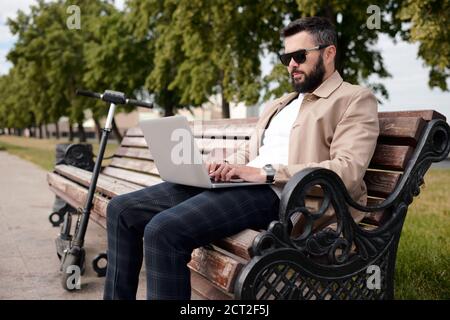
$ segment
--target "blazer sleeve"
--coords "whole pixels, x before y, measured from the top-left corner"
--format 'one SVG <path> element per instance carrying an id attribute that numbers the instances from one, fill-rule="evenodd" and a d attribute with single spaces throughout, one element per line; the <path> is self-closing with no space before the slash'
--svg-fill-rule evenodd
<path id="1" fill-rule="evenodd" d="M 338 174 L 344 183 L 349 193 L 352 193 L 355 188 L 360 187 L 363 177 L 375 150 L 379 133 L 379 125 L 378 118 L 377 101 L 375 97 L 369 89 L 363 88 L 355 93 L 350 100 L 349 105 L 336 127 L 330 147 L 330 160 L 325 161 L 294 165 L 274 165 L 277 169 L 275 177 L 275 183 L 285 183 L 296 173 L 303 169 L 311 167 L 321 167 L 329 169 Z"/>

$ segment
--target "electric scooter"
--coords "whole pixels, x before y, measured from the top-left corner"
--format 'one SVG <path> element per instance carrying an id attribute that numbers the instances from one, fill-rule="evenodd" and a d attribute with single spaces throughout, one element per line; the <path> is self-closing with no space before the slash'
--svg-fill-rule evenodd
<path id="1" fill-rule="evenodd" d="M 77 90 L 77 95 L 100 99 L 109 103 L 109 110 L 105 125 L 102 132 L 99 150 L 95 163 L 91 181 L 89 187 L 87 198 L 84 208 L 77 209 L 79 214 L 76 222 L 74 234 L 70 236 L 72 212 L 66 213 L 61 231 L 61 233 L 56 240 L 58 256 L 61 256 L 62 286 L 68 291 L 73 291 L 80 288 L 80 278 L 85 269 L 85 258 L 84 241 L 91 211 L 93 204 L 93 200 L 104 154 L 110 132 L 111 132 L 114 113 L 117 105 L 126 105 L 139 106 L 149 108 L 153 108 L 153 104 L 142 101 L 127 98 L 124 93 L 110 90 L 106 90 L 103 94 L 84 90 Z M 106 254 L 96 258 L 96 265 L 99 259 L 107 259 Z"/>

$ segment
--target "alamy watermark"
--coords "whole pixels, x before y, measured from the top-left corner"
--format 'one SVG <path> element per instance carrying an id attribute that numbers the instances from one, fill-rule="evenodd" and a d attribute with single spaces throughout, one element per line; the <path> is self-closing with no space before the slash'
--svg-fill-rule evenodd
<path id="1" fill-rule="evenodd" d="M 77 290 L 81 289 L 81 271 L 79 266 L 77 265 L 71 265 L 67 267 L 66 272 L 66 273 L 71 275 L 67 277 L 66 284 L 67 289 L 72 290 L 77 289 Z"/>
<path id="2" fill-rule="evenodd" d="M 245 165 L 245 160 L 234 152 L 238 150 L 246 150 L 250 157 L 256 157 L 256 154 L 250 154 L 256 150 L 250 150 L 248 140 L 243 139 L 243 136 L 249 136 L 250 132 L 239 131 L 239 128 L 233 127 L 228 128 L 216 135 L 211 133 L 217 132 L 217 128 L 213 125 L 194 124 L 191 128 L 193 130 L 182 128 L 174 129 L 170 136 L 171 147 L 170 154 L 170 158 L 173 164 L 177 165 L 188 164 L 202 164 L 205 157 L 214 149 L 215 154 L 214 158 L 221 158 L 217 152 L 223 152 L 223 159 L 228 152 L 228 159 L 231 163 Z M 261 137 L 264 130 L 257 128 L 253 134 Z M 201 135 L 204 139 L 198 139 Z"/>
<path id="3" fill-rule="evenodd" d="M 81 10 L 79 6 L 75 5 L 71 5 L 67 7 L 66 12 L 66 13 L 70 15 L 68 17 L 66 20 L 66 25 L 69 30 L 74 30 L 74 29 L 78 30 L 81 29 Z"/>
<path id="4" fill-rule="evenodd" d="M 366 13 L 371 15 L 367 18 L 366 23 L 367 28 L 371 30 L 376 29 L 381 29 L 381 10 L 379 6 L 375 5 L 371 5 L 367 7 Z"/>
<path id="5" fill-rule="evenodd" d="M 371 265 L 367 267 L 366 273 L 371 275 L 367 278 L 366 285 L 366 287 L 370 290 L 377 290 L 381 289 L 381 270 L 379 266 L 377 265 Z"/>

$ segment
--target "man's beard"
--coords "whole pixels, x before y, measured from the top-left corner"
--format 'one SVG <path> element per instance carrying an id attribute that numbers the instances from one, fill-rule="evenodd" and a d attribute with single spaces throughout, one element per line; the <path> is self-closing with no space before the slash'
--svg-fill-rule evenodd
<path id="1" fill-rule="evenodd" d="M 299 93 L 305 93 L 314 91 L 322 83 L 325 73 L 325 71 L 322 54 L 321 56 L 320 54 L 319 59 L 310 74 L 303 73 L 304 79 L 302 82 L 296 82 L 291 73 L 291 80 L 295 91 Z M 295 69 L 291 72 L 298 71 L 298 70 Z"/>

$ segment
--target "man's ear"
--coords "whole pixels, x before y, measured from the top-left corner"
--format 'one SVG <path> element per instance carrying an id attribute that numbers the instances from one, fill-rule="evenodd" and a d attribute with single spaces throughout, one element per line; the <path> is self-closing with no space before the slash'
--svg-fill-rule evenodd
<path id="1" fill-rule="evenodd" d="M 330 46 L 326 48 L 325 49 L 325 60 L 327 63 L 331 63 L 335 60 L 336 54 L 336 47 L 333 45 Z"/>

